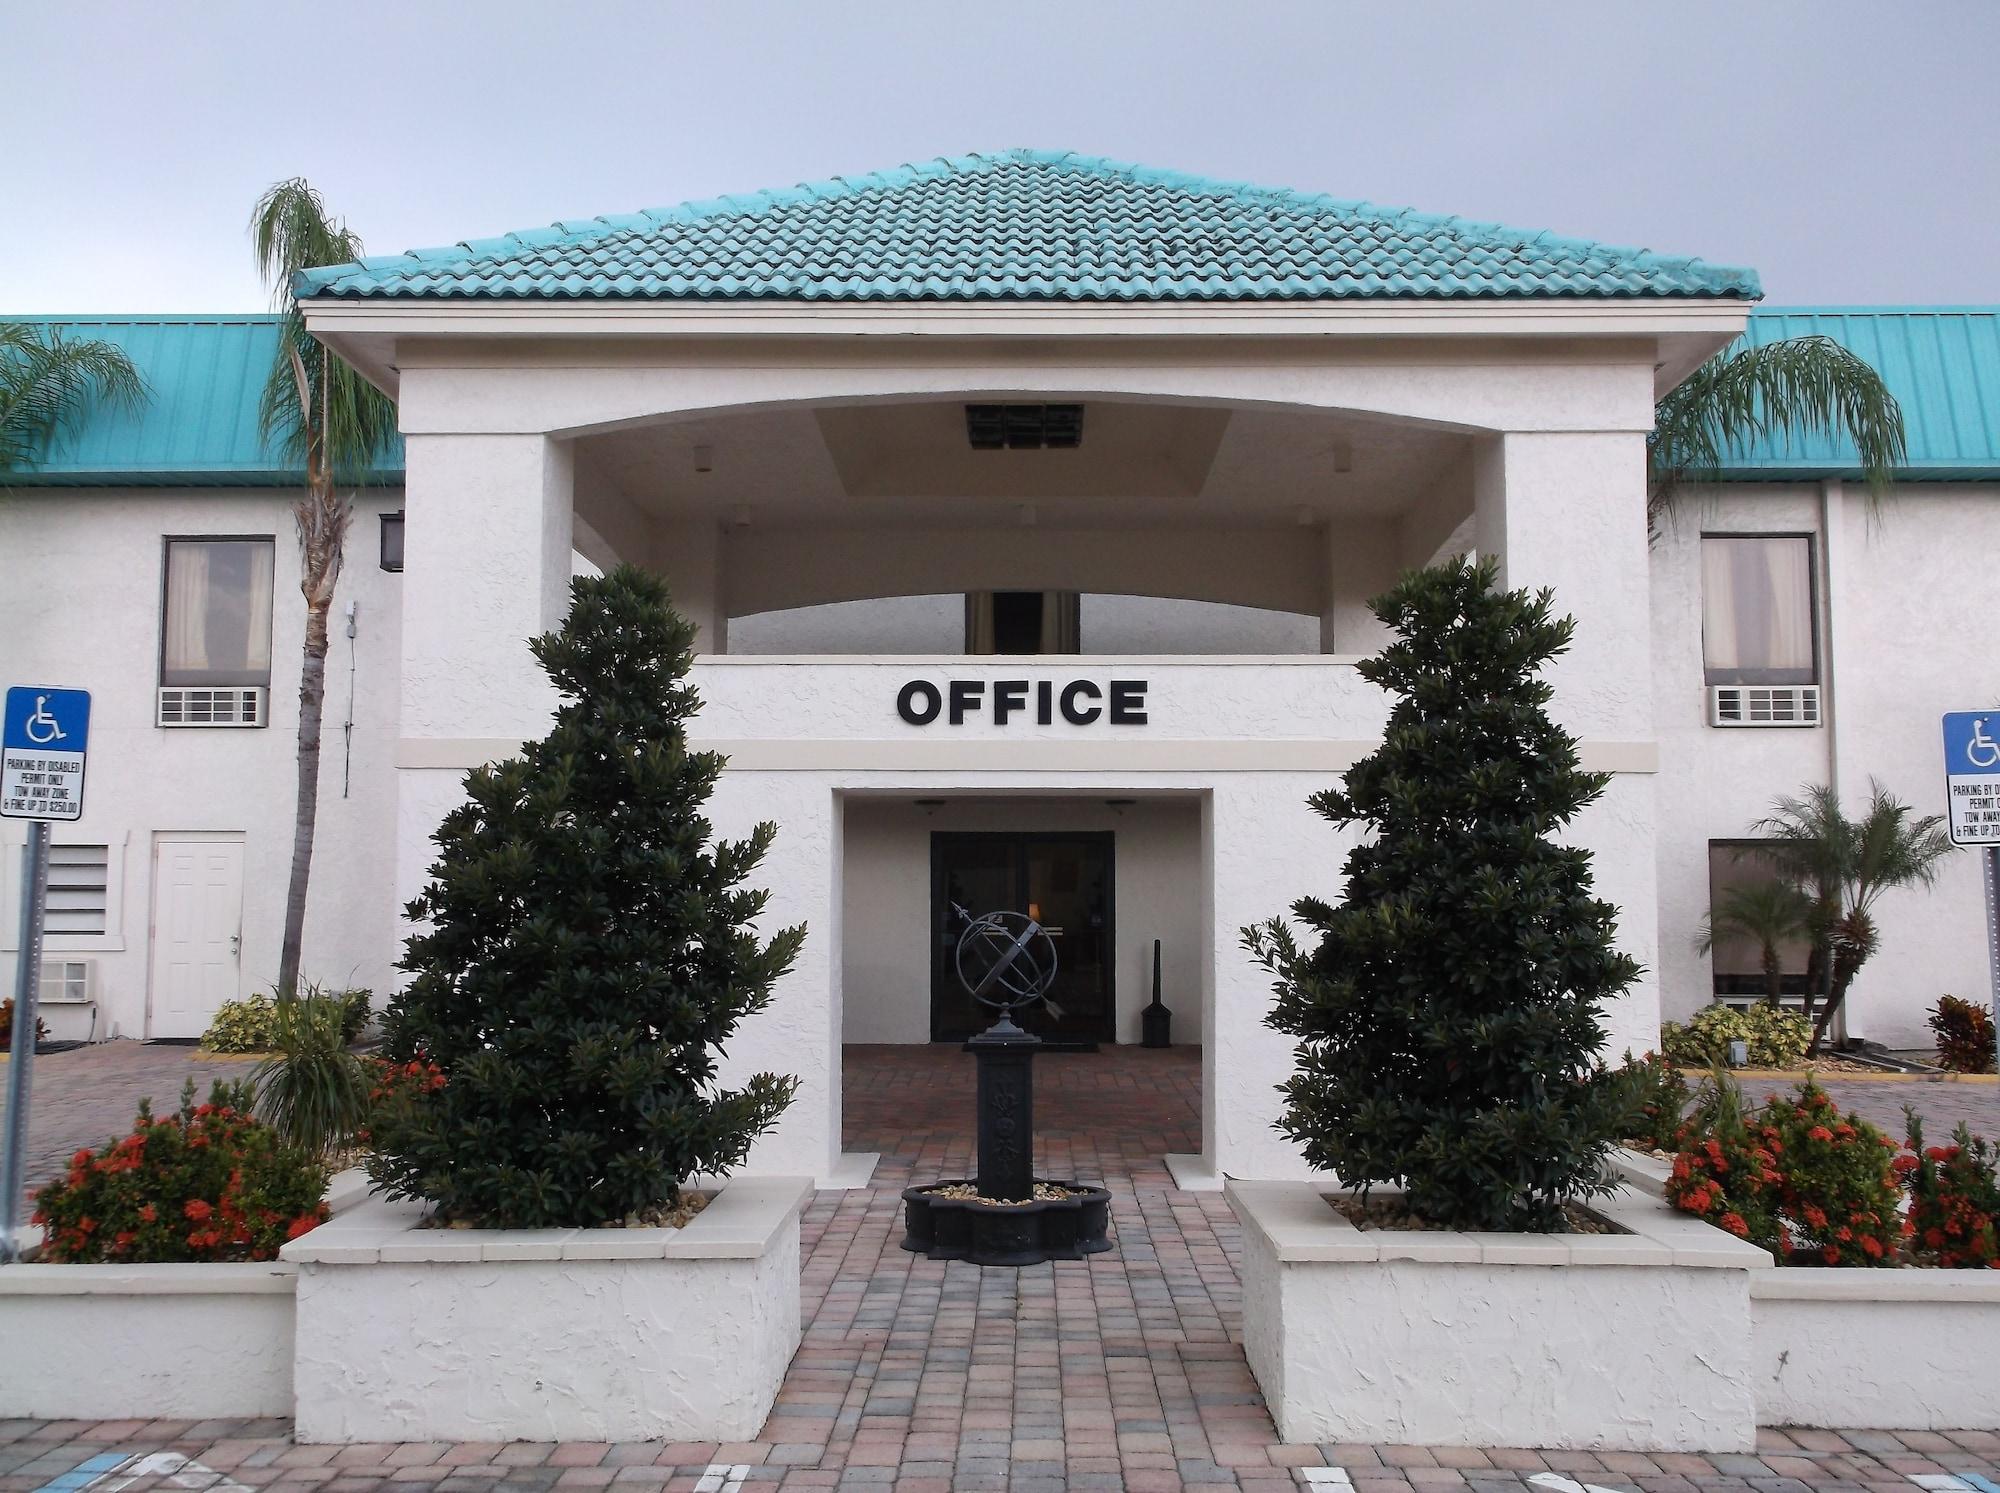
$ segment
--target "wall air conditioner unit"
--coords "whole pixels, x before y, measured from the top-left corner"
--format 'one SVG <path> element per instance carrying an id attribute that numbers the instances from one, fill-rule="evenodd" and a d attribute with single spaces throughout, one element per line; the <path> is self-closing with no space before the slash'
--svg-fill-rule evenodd
<path id="1" fill-rule="evenodd" d="M 93 959 L 48 958 L 42 961 L 39 1000 L 44 1005 L 71 1004 L 88 1004 L 96 1001 L 98 960 Z"/>
<path id="2" fill-rule="evenodd" d="M 1807 684 L 1774 686 L 1750 685 L 1717 685 L 1709 687 L 1709 724 L 1715 727 L 1817 727 L 1820 723 L 1820 685 Z"/>
<path id="3" fill-rule="evenodd" d="M 158 690 L 156 724 L 162 727 L 260 727 L 265 725 L 268 689 L 264 687 L 208 687 L 160 686 Z"/>

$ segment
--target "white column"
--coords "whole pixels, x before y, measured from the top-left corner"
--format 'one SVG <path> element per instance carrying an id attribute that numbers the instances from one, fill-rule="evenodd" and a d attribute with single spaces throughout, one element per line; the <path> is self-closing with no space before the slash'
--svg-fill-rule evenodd
<path id="1" fill-rule="evenodd" d="M 465 768 L 513 752 L 520 742 L 545 734 L 555 703 L 554 691 L 527 647 L 529 639 L 557 626 L 566 612 L 571 569 L 572 489 L 569 448 L 541 435 L 409 435 L 406 439 L 406 501 L 397 830 L 397 887 L 399 904 L 420 890 L 433 855 L 429 838 L 443 814 L 460 801 Z"/>
<path id="2" fill-rule="evenodd" d="M 1400 569 L 1400 535 L 1395 519 L 1335 519 L 1326 528 L 1327 589 L 1321 617 L 1321 653 L 1359 656 L 1376 652 L 1389 640 L 1389 633 L 1369 609 L 1369 602 L 1392 586 Z"/>
<path id="3" fill-rule="evenodd" d="M 779 832 L 763 863 L 750 876 L 747 886 L 769 888 L 770 900 L 757 928 L 761 936 L 804 922 L 807 940 L 791 972 L 777 983 L 769 1008 L 746 1021 L 729 1041 L 718 1079 L 724 1086 L 736 1087 L 758 1071 L 797 1077 L 798 1093 L 773 1130 L 756 1142 L 742 1171 L 753 1174 L 811 1176 L 826 1185 L 835 1179 L 841 1151 L 840 1041 L 842 1026 L 841 968 L 842 828 L 840 806 L 828 774 L 724 770 L 707 808 L 716 838 L 745 838 L 761 820 L 775 821 Z"/>
<path id="4" fill-rule="evenodd" d="M 1499 559 L 1503 584 L 1516 588 L 1552 587 L 1558 612 L 1578 619 L 1573 646 L 1546 670 L 1555 692 L 1550 711 L 1558 722 L 1598 750 L 1610 749 L 1630 770 L 1617 772 L 1603 797 L 1572 824 L 1569 837 L 1592 851 L 1597 894 L 1619 907 L 1619 947 L 1648 968 L 1643 978 L 1607 1013 L 1609 1061 L 1656 1046 L 1659 1023 L 1656 828 L 1652 769 L 1658 751 L 1653 720 L 1646 454 L 1643 431 L 1505 433 L 1482 441 L 1475 460 L 1475 522 L 1478 553 Z"/>

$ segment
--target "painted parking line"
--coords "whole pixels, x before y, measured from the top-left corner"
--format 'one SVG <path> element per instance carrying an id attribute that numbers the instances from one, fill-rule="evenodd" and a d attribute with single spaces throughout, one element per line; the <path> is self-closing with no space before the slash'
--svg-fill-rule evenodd
<path id="1" fill-rule="evenodd" d="M 162 1478 L 176 1488 L 214 1493 L 254 1493 L 250 1488 L 178 1453 L 162 1451 L 136 1454 L 107 1453 L 92 1457 L 38 1489 L 34 1493 L 118 1493 L 143 1477 Z"/>
<path id="2" fill-rule="evenodd" d="M 695 1493 L 738 1493 L 750 1471 L 750 1464 L 709 1464 L 696 1486 Z"/>
<path id="3" fill-rule="evenodd" d="M 1349 1489 L 1353 1487 L 1350 1476 L 1344 1468 L 1332 1466 L 1300 1467 L 1299 1472 L 1307 1483 L 1315 1488 L 1332 1489 Z"/>
<path id="4" fill-rule="evenodd" d="M 1552 1472 L 1533 1474 L 1527 1480 L 1529 1484 L 1549 1490 L 1553 1493 L 1617 1493 L 1617 1491 L 1586 1483 Z"/>
<path id="5" fill-rule="evenodd" d="M 1940 1474 L 1910 1475 L 1910 1481 L 1932 1493 L 2000 1493 L 2000 1485 L 1980 1474 L 1967 1472 L 1956 1474 Z"/>

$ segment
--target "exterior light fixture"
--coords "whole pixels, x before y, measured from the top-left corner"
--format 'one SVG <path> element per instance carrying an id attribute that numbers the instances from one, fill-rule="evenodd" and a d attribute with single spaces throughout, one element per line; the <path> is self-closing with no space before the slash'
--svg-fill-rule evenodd
<path id="1" fill-rule="evenodd" d="M 384 571 L 399 573 L 404 570 L 404 555 L 405 511 L 399 510 L 393 513 L 380 514 L 380 568 Z"/>
<path id="2" fill-rule="evenodd" d="M 974 450 L 1027 449 L 1076 449 L 1081 443 L 1083 412 L 1082 404 L 967 404 L 965 410 L 968 441 Z"/>
<path id="3" fill-rule="evenodd" d="M 920 798 L 912 800 L 913 804 L 920 809 L 928 816 L 934 814 L 937 809 L 943 806 L 945 800 L 941 798 Z"/>
<path id="4" fill-rule="evenodd" d="M 1352 471 L 1352 448 L 1347 442 L 1337 442 L 1330 449 L 1333 471 L 1342 474 Z"/>
<path id="5" fill-rule="evenodd" d="M 694 472 L 703 474 L 712 472 L 714 467 L 714 451 L 712 445 L 700 444 L 691 448 Z"/>

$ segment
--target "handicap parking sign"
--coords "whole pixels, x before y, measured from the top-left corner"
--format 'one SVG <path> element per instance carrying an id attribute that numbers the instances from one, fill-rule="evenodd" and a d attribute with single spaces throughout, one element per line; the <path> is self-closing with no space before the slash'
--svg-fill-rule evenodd
<path id="1" fill-rule="evenodd" d="M 1986 711 L 1952 712 L 1942 717 L 1950 834 L 1955 845 L 2000 845 L 2000 708 Z"/>
<path id="2" fill-rule="evenodd" d="M 90 713 L 90 696 L 87 691 L 36 686 L 10 687 L 0 723 L 0 817 L 73 821 L 81 816 L 84 772 Z"/>

